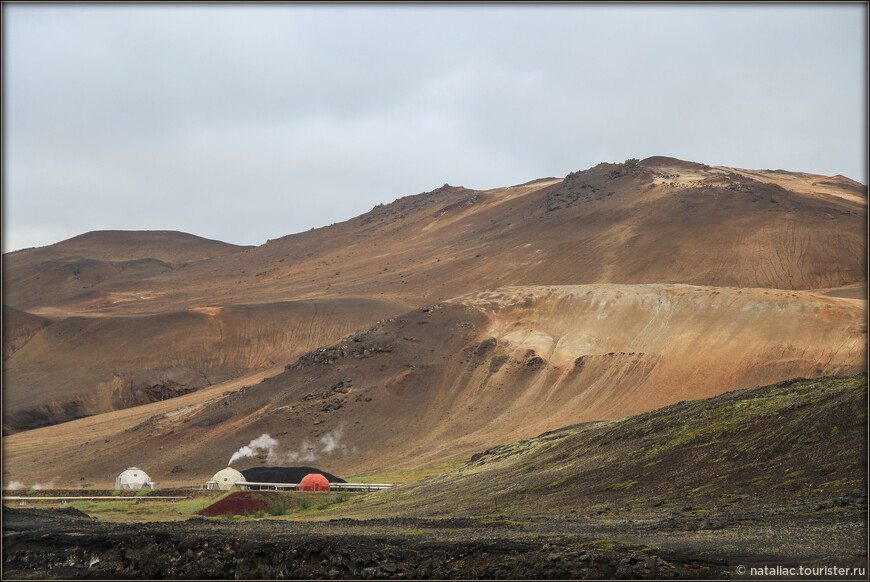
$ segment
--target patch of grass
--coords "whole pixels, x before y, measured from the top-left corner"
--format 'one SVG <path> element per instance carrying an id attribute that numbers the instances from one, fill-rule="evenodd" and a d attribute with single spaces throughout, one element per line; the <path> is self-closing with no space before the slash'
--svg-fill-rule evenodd
<path id="1" fill-rule="evenodd" d="M 638 483 L 634 480 L 630 480 L 625 482 L 612 484 L 605 488 L 605 490 L 628 490 Z"/>
<path id="2" fill-rule="evenodd" d="M 838 480 L 824 483 L 820 484 L 818 487 L 822 489 L 830 487 L 841 487 L 852 481 L 848 478 L 843 478 Z"/>
<path id="3" fill-rule="evenodd" d="M 494 518 L 479 518 L 478 523 L 485 527 L 520 527 L 534 524 L 530 521 L 522 521 L 502 518 L 498 519 Z"/>
<path id="4" fill-rule="evenodd" d="M 564 477 L 546 485 L 546 487 L 555 487 L 569 480 L 573 475 L 569 475 Z"/>
<path id="5" fill-rule="evenodd" d="M 821 437 L 818 433 L 812 432 L 800 438 L 798 445 L 801 448 L 805 449 L 809 449 L 819 445 L 821 442 Z"/>
<path id="6" fill-rule="evenodd" d="M 124 500 L 119 497 L 117 501 L 70 501 L 65 507 L 73 507 L 93 517 L 110 521 L 174 521 L 185 520 L 194 515 L 200 510 L 229 495 L 232 491 L 226 491 L 212 496 L 204 497 L 198 497 L 173 502 L 168 500 L 151 500 L 140 503 Z"/>
<path id="7" fill-rule="evenodd" d="M 44 451 L 51 450 L 57 447 L 57 443 L 53 442 L 47 442 L 36 444 L 19 444 L 14 442 L 11 438 L 9 443 L 5 442 L 7 437 L 4 437 L 4 458 L 7 461 L 23 456 L 33 457 L 35 455 Z M 78 438 L 67 436 L 63 440 L 63 444 L 69 446 L 85 442 L 90 437 L 80 437 Z"/>
<path id="8" fill-rule="evenodd" d="M 343 504 L 351 505 L 357 502 L 368 494 L 362 493 L 355 494 L 351 493 L 344 493 L 339 495 L 331 494 L 327 496 L 322 493 L 303 494 L 297 493 L 289 494 L 296 507 L 288 507 L 288 509 L 279 515 L 287 515 L 296 518 L 303 518 L 316 515 L 319 512 L 335 509 Z"/>
<path id="9" fill-rule="evenodd" d="M 718 488 L 715 484 L 709 483 L 698 487 L 691 490 L 691 494 L 698 495 L 711 492 Z"/>

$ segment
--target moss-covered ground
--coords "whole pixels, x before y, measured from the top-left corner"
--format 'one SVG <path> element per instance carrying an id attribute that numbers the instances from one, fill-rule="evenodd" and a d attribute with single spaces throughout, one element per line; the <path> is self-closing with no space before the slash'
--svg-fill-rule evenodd
<path id="1" fill-rule="evenodd" d="M 463 466 L 356 502 L 354 513 L 365 515 L 471 516 L 504 515 L 614 515 L 691 510 L 745 509 L 825 502 L 867 490 L 867 376 L 862 374 L 853 377 L 787 381 L 769 386 L 730 392 L 710 399 L 682 402 L 651 412 L 617 420 L 578 425 L 491 449 L 475 456 Z"/>

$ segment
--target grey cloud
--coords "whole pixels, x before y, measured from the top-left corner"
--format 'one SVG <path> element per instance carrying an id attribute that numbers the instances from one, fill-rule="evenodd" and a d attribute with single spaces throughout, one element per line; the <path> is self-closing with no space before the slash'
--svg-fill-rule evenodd
<path id="1" fill-rule="evenodd" d="M 378 204 L 449 182 L 479 188 L 501 186 L 588 167 L 599 162 L 663 154 L 714 164 L 841 174 L 866 182 L 866 5 L 445 5 L 77 5 L 5 4 L 4 10 L 4 84 L 5 118 L 4 250 L 44 244 L 97 228 L 173 229 L 247 245 L 349 218 Z"/>

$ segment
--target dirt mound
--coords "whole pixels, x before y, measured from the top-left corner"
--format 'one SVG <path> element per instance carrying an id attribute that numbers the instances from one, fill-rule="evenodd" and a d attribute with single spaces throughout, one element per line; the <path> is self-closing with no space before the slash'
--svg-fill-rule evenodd
<path id="1" fill-rule="evenodd" d="M 255 467 L 240 471 L 248 482 L 281 483 L 289 483 L 298 484 L 306 475 L 314 473 L 322 474 L 330 483 L 345 483 L 346 481 L 341 478 L 316 468 L 310 467 Z"/>
<path id="2" fill-rule="evenodd" d="M 200 515 L 210 517 L 224 516 L 228 514 L 235 515 L 253 515 L 260 512 L 277 514 L 282 512 L 289 504 L 286 498 L 287 494 L 283 493 L 250 491 L 238 491 L 223 498 L 211 505 L 197 512 Z"/>

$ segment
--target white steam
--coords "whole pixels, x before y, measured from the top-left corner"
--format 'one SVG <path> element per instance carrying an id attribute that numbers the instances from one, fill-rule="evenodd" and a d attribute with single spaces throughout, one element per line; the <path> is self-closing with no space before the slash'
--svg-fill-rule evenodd
<path id="1" fill-rule="evenodd" d="M 266 463 L 270 465 L 277 465 L 301 462 L 313 462 L 322 456 L 340 452 L 344 455 L 348 454 L 347 445 L 341 442 L 343 435 L 343 425 L 322 436 L 316 443 L 308 440 L 303 440 L 298 449 L 282 451 L 277 440 L 265 433 L 253 440 L 247 445 L 243 446 L 231 456 L 228 465 L 241 458 L 252 457 L 265 453 L 266 457 Z"/>
<path id="2" fill-rule="evenodd" d="M 347 454 L 346 445 L 340 443 L 343 432 L 343 424 L 341 426 L 321 437 L 319 440 L 322 446 L 321 452 L 324 454 L 329 454 L 337 450 L 341 450 L 345 455 Z"/>
<path id="3" fill-rule="evenodd" d="M 232 455 L 228 463 L 229 466 L 237 459 L 256 456 L 259 451 L 263 450 L 267 451 L 267 455 L 271 457 L 275 448 L 278 446 L 278 442 L 267 434 L 263 433 L 261 436 L 254 439 L 247 445 L 242 447 Z"/>

